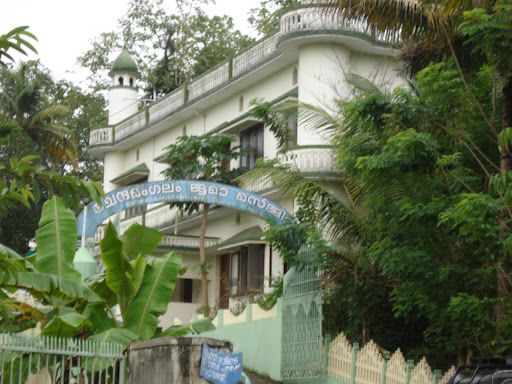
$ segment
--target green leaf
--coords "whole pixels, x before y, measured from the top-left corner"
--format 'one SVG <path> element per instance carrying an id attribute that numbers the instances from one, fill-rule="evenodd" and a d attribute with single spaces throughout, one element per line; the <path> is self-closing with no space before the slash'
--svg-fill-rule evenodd
<path id="1" fill-rule="evenodd" d="M 119 238 L 113 225 L 110 221 L 106 228 L 104 238 L 100 241 L 101 257 L 106 269 L 105 272 L 106 284 L 117 296 L 121 311 L 124 317 L 129 300 L 136 292 L 136 285 L 134 281 L 134 271 L 129 261 L 123 252 L 123 244 Z"/>
<path id="2" fill-rule="evenodd" d="M 37 249 L 36 254 L 36 267 L 40 272 L 52 274 L 61 278 L 80 279 L 79 273 L 73 268 L 72 264 L 76 247 L 76 221 L 74 213 L 65 207 L 64 202 L 60 197 L 53 197 L 44 204 L 38 230 L 36 232 Z"/>
<path id="3" fill-rule="evenodd" d="M 140 288 L 146 267 L 147 266 L 146 257 L 140 254 L 137 258 L 130 263 L 133 269 L 133 276 L 134 290 L 134 294 L 128 299 L 131 301 Z"/>
<path id="4" fill-rule="evenodd" d="M 150 254 L 159 244 L 163 236 L 160 232 L 154 229 L 145 227 L 138 224 L 134 224 L 124 233 L 123 237 L 124 251 L 129 260 L 132 260 L 141 254 L 144 255 Z"/>
<path id="5" fill-rule="evenodd" d="M 71 337 L 75 335 L 86 323 L 88 319 L 86 316 L 79 314 L 75 312 L 71 312 L 63 315 L 55 316 L 42 330 L 42 334 L 48 336 L 67 337 Z"/>
<path id="6" fill-rule="evenodd" d="M 52 295 L 61 296 L 67 299 L 88 301 L 90 303 L 97 303 L 102 302 L 102 299 L 94 292 L 81 284 L 80 279 L 74 280 L 70 280 L 66 278 L 60 278 L 53 275 L 34 272 L 18 272 L 4 283 L 5 286 L 15 287 Z"/>
<path id="7" fill-rule="evenodd" d="M 129 330 L 124 328 L 112 328 L 108 330 L 100 333 L 99 333 L 88 338 L 87 340 L 102 343 L 112 343 L 121 344 L 126 348 L 129 344 L 138 339 L 138 335 Z"/>
<path id="8" fill-rule="evenodd" d="M 130 305 L 125 318 L 125 324 L 127 328 L 139 335 L 140 339 L 148 339 L 154 336 L 158 323 L 158 316 L 165 313 L 175 287 L 176 279 L 181 267 L 181 256 L 175 253 L 171 252 L 160 258 L 154 260 L 152 264 L 147 266 L 140 289 Z"/>
<path id="9" fill-rule="evenodd" d="M 116 323 L 107 313 L 104 306 L 100 304 L 95 304 L 93 305 L 88 305 L 84 311 L 84 315 L 89 319 L 90 325 L 93 331 L 99 333 L 108 330 L 108 329 L 116 327 Z"/>
<path id="10" fill-rule="evenodd" d="M 160 337 L 164 336 L 177 337 L 185 336 L 191 334 L 195 334 L 195 335 L 215 330 L 216 328 L 212 323 L 211 319 L 207 318 L 207 319 L 200 320 L 187 325 L 172 326 L 161 332 L 158 336 Z"/>

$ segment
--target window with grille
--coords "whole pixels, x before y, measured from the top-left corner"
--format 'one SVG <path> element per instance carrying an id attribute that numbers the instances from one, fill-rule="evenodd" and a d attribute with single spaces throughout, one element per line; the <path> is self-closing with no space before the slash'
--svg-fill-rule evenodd
<path id="1" fill-rule="evenodd" d="M 243 151 L 242 155 L 240 157 L 240 168 L 253 169 L 255 166 L 256 160 L 264 156 L 263 124 L 259 124 L 241 132 L 240 137 L 240 146 Z"/>

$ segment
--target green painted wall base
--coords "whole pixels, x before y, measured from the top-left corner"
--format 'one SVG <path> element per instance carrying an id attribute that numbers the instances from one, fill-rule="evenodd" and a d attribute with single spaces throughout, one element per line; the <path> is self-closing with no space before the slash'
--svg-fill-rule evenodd
<path id="1" fill-rule="evenodd" d="M 201 336 L 214 338 L 229 341 L 233 344 L 234 352 L 242 352 L 244 367 L 263 375 L 267 375 L 274 380 L 281 380 L 281 349 L 282 327 L 282 320 L 281 307 L 278 302 L 277 307 L 277 316 L 267 319 L 250 321 L 232 325 L 220 326 L 214 331 L 201 334 Z"/>

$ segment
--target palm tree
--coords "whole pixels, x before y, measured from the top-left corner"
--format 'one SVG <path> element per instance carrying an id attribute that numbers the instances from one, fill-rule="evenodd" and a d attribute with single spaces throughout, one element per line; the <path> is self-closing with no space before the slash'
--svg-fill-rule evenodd
<path id="1" fill-rule="evenodd" d="M 21 26 L 13 29 L 5 34 L 0 35 L 0 66 L 5 64 L 3 57 L 4 57 L 8 60 L 13 61 L 14 59 L 11 55 L 9 51 L 16 51 L 26 56 L 26 49 L 27 49 L 33 52 L 37 52 L 33 45 L 27 40 L 31 39 L 37 41 L 37 38 L 33 34 L 29 32 L 27 26 Z"/>
<path id="2" fill-rule="evenodd" d="M 36 147 L 40 147 L 48 153 L 47 163 L 63 166 L 64 161 L 76 166 L 76 148 L 73 136 L 63 123 L 70 114 L 70 110 L 62 105 L 52 103 L 45 97 L 45 88 L 50 86 L 49 75 L 41 71 L 35 62 L 22 63 L 19 68 L 12 70 L 4 69 L 0 76 L 2 91 L 0 95 L 0 112 L 4 117 L 14 123 L 13 127 L 17 127 L 35 143 Z"/>

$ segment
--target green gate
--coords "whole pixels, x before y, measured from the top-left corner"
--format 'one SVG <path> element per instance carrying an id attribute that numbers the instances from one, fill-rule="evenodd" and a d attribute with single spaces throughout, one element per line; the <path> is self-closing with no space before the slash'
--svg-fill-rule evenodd
<path id="1" fill-rule="evenodd" d="M 22 334 L 0 334 L 0 384 L 121 384 L 125 384 L 125 359 L 122 346 L 117 344 L 95 342 L 80 340 L 50 337 L 27 336 Z"/>
<path id="2" fill-rule="evenodd" d="M 282 363 L 281 374 L 283 382 L 291 383 L 296 382 L 304 383 L 313 382 L 320 377 L 323 369 L 322 350 L 322 299 L 320 279 L 320 272 L 312 268 L 306 267 L 302 269 L 291 268 L 284 277 L 284 292 L 282 302 L 282 314 L 283 318 L 282 335 Z M 303 248 L 299 252 L 311 260 L 314 250 Z"/>

